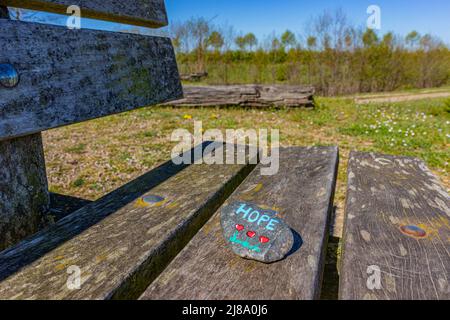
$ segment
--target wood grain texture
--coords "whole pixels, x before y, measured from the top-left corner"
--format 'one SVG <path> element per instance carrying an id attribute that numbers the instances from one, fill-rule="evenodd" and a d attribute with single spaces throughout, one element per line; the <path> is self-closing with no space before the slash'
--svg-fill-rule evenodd
<path id="1" fill-rule="evenodd" d="M 44 154 L 41 133 L 7 141 L 0 141 L 0 251 L 4 250 L 36 232 L 41 228 L 45 226 L 47 221 L 47 211 L 49 207 L 49 196 L 47 188 L 47 181 Z M 7 9 L 0 6 L 0 18 L 8 19 L 9 15 Z"/>
<path id="2" fill-rule="evenodd" d="M 185 107 L 206 107 L 231 106 L 263 108 L 274 107 L 312 107 L 314 103 L 313 98 L 314 92 L 314 88 L 310 87 L 279 85 L 235 85 L 231 86 L 183 86 L 184 98 L 176 101 L 172 101 L 166 105 Z"/>
<path id="3" fill-rule="evenodd" d="M 43 228 L 48 222 L 47 216 L 50 202 L 49 196 L 42 140 L 41 134 L 35 134 L 30 136 L 0 142 L 0 251 L 15 244 Z"/>
<path id="4" fill-rule="evenodd" d="M 189 166 L 149 190 L 148 181 L 155 183 L 147 177 L 147 185 L 141 183 L 137 191 L 135 185 L 124 187 L 121 192 L 87 206 L 60 221 L 56 225 L 0 255 L 0 279 L 10 275 L 7 279 L 0 283 L 0 299 L 128 299 L 137 298 L 170 261 L 186 244 L 249 173 L 255 165 L 212 165 L 200 164 Z M 81 290 L 69 290 L 66 285 L 68 279 L 67 268 L 74 265 L 81 269 Z M 146 204 L 142 198 L 149 195 L 163 197 L 164 200 L 154 204 Z M 11 274 L 11 270 L 19 270 L 18 266 L 25 259 L 30 259 L 30 255 L 35 257 L 35 261 L 23 267 L 17 272 Z M 55 247 L 55 241 L 61 245 Z M 79 232 L 82 225 L 84 232 Z"/>
<path id="5" fill-rule="evenodd" d="M 290 227 L 298 233 L 295 249 L 285 260 L 270 265 L 243 259 L 236 255 L 227 247 L 223 237 L 220 222 L 220 211 L 209 221 L 157 279 L 149 287 L 140 299 L 149 300 L 205 299 L 216 300 L 245 300 L 278 299 L 282 300 L 317 299 L 320 295 L 324 253 L 328 237 L 327 231 L 333 200 L 338 161 L 338 150 L 332 147 L 281 149 L 279 174 L 272 176 L 261 176 L 258 166 L 223 206 L 236 201 L 244 201 L 278 211 Z"/>
<path id="6" fill-rule="evenodd" d="M 76 5 L 80 7 L 82 17 L 104 20 L 121 23 L 155 28 L 165 26 L 168 24 L 164 0 L 69 0 L 0 0 L 0 5 L 62 14 L 67 14 L 67 8 L 72 5 Z"/>
<path id="7" fill-rule="evenodd" d="M 89 30 L 70 30 L 64 27 L 0 19 L 0 44 L 3 48 L 0 52 L 0 62 L 12 64 L 20 74 L 20 81 L 18 86 L 12 89 L 0 88 L 0 140 L 30 134 L 57 127 L 126 111 L 179 98 L 183 95 L 174 53 L 170 39 L 129 34 Z"/>
<path id="8" fill-rule="evenodd" d="M 420 160 L 409 158 L 356 152 L 351 154 L 348 172 L 349 177 L 346 207 L 346 223 L 344 235 L 344 247 L 340 283 L 340 298 L 345 300 L 356 299 L 399 299 L 403 300 L 440 299 L 450 299 L 449 281 L 450 277 L 450 197 L 437 179 Z M 381 287 L 374 282 L 376 273 L 381 273 Z M 405 232 L 407 226 L 412 226 L 416 232 Z M 425 237 L 420 230 L 426 232 Z"/>

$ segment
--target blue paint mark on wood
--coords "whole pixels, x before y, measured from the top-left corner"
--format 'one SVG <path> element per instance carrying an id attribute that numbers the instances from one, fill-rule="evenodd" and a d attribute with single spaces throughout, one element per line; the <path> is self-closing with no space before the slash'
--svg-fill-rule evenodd
<path id="1" fill-rule="evenodd" d="M 163 197 L 152 195 L 147 195 L 149 196 L 145 196 L 142 198 L 145 203 L 150 204 L 156 204 L 161 202 L 165 200 Z"/>
<path id="2" fill-rule="evenodd" d="M 402 233 L 408 236 L 414 237 L 417 238 L 425 238 L 427 235 L 426 231 L 419 227 L 414 225 L 409 225 L 405 226 L 401 226 L 400 229 Z"/>

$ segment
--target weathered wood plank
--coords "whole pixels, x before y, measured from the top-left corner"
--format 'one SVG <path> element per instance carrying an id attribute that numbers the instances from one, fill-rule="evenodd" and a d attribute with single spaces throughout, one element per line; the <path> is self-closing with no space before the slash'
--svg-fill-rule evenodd
<path id="1" fill-rule="evenodd" d="M 15 244 L 43 228 L 48 222 L 47 216 L 50 202 L 49 196 L 44 156 L 41 133 L 6 141 L 0 141 L 0 251 Z"/>
<path id="2" fill-rule="evenodd" d="M 391 299 L 395 300 L 450 299 L 450 288 L 449 284 L 450 274 L 450 198 L 435 176 L 427 169 L 424 163 L 416 159 L 355 152 L 351 154 L 348 172 L 349 177 L 346 207 L 346 223 L 344 237 L 343 261 L 341 269 L 340 288 L 340 298 L 345 300 L 356 299 Z"/>
<path id="3" fill-rule="evenodd" d="M 39 133 L 33 135 L 8 141 L 0 141 L 0 251 L 4 250 L 36 232 L 41 228 L 46 225 L 47 219 L 47 211 L 49 207 L 49 196 L 47 188 L 47 181 L 44 154 L 41 134 Z M 0 18 L 8 19 L 9 15 L 7 9 L 0 6 Z"/>
<path id="4" fill-rule="evenodd" d="M 0 0 L 0 5 L 62 14 L 67 14 L 67 8 L 72 5 L 78 5 L 81 9 L 81 17 L 90 18 L 141 26 L 150 27 L 162 27 L 168 24 L 164 0 L 129 0 L 125 1 L 121 0 Z"/>
<path id="5" fill-rule="evenodd" d="M 252 300 L 267 299 L 317 299 L 320 295 L 324 253 L 328 237 L 327 231 L 333 200 L 338 160 L 338 148 L 327 147 L 281 149 L 279 174 L 272 176 L 261 176 L 257 167 L 224 205 L 239 201 L 251 202 L 261 207 L 273 208 L 298 234 L 296 244 L 291 255 L 281 262 L 268 265 L 254 261 L 246 260 L 235 255 L 226 245 L 222 233 L 220 222 L 220 211 L 209 221 L 157 279 L 149 287 L 140 298 L 149 300 L 170 299 Z"/>
<path id="6" fill-rule="evenodd" d="M 167 180 L 155 184 L 160 178 L 161 172 L 143 179 L 138 185 L 132 184 L 98 202 L 90 204 L 71 215 L 61 220 L 55 225 L 0 255 L 0 279 L 8 278 L 0 283 L 0 299 L 82 299 L 137 298 L 170 261 L 186 244 L 248 174 L 255 165 L 215 165 L 199 164 L 186 167 Z M 66 269 L 71 266 L 78 266 L 81 271 L 81 290 L 70 290 L 66 285 L 69 276 Z M 178 170 L 176 165 L 169 165 L 170 171 Z M 23 261 L 29 262 L 35 260 L 24 267 Z"/>
<path id="7" fill-rule="evenodd" d="M 263 108 L 274 107 L 289 107 L 293 108 L 300 107 L 311 107 L 315 104 L 313 98 L 314 92 L 314 88 L 310 87 L 279 85 L 234 85 L 232 86 L 184 86 L 184 98 L 179 100 L 169 102 L 167 105 L 185 107 L 206 107 L 231 106 Z"/>
<path id="8" fill-rule="evenodd" d="M 174 53 L 170 39 L 129 34 L 89 30 L 70 30 L 64 27 L 0 19 L 0 44 L 3 48 L 0 52 L 0 61 L 13 65 L 20 75 L 20 81 L 17 87 L 10 89 L 0 87 L 0 140 L 35 133 L 48 129 L 130 110 L 182 97 L 182 92 Z"/>

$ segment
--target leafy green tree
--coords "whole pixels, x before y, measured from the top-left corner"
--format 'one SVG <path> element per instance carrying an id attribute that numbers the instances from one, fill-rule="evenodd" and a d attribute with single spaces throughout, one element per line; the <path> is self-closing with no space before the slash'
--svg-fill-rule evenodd
<path id="1" fill-rule="evenodd" d="M 280 82 L 292 84 L 309 84 L 315 87 L 318 94 L 327 95 L 352 94 L 362 92 L 390 91 L 402 88 L 418 88 L 435 87 L 450 84 L 450 48 L 437 38 L 430 35 L 421 35 L 415 30 L 401 37 L 391 32 L 381 35 L 372 30 L 362 30 L 348 23 L 343 14 L 324 14 L 319 19 L 311 20 L 311 25 L 304 30 L 310 36 L 305 39 L 305 48 L 295 45 L 295 35 L 289 30 L 280 35 L 272 34 L 265 39 L 262 46 L 258 46 L 258 41 L 253 34 L 241 34 L 238 38 L 232 28 L 218 27 L 203 19 L 196 18 L 183 22 L 172 24 L 170 29 L 181 73 L 187 73 L 205 70 L 210 71 L 209 83 L 267 83 Z"/>
<path id="2" fill-rule="evenodd" d="M 407 35 L 405 39 L 406 43 L 406 44 L 410 46 L 410 48 L 415 48 L 420 41 L 421 37 L 421 35 L 416 31 L 412 31 Z"/>
<path id="3" fill-rule="evenodd" d="M 220 51 L 224 45 L 224 39 L 221 33 L 217 31 L 213 31 L 208 38 L 207 41 L 208 46 L 210 46 L 216 51 Z"/>
<path id="4" fill-rule="evenodd" d="M 362 39 L 363 43 L 365 47 L 372 47 L 379 43 L 379 39 L 376 33 L 371 29 L 367 29 L 365 33 L 363 34 Z"/>
<path id="5" fill-rule="evenodd" d="M 239 49 L 239 50 L 244 51 L 246 46 L 246 42 L 244 37 L 243 36 L 239 36 L 235 39 L 235 43 Z"/>
<path id="6" fill-rule="evenodd" d="M 430 49 L 433 45 L 434 43 L 433 38 L 430 34 L 426 34 L 420 38 L 420 46 L 425 50 Z"/>
<path id="7" fill-rule="evenodd" d="M 282 34 L 281 39 L 281 43 L 284 48 L 291 48 L 295 46 L 297 42 L 295 35 L 289 30 L 287 30 Z"/>
<path id="8" fill-rule="evenodd" d="M 392 32 L 390 32 L 386 34 L 383 36 L 382 44 L 386 46 L 392 48 L 394 44 L 394 36 Z"/>
<path id="9" fill-rule="evenodd" d="M 275 37 L 272 41 L 271 47 L 272 45 L 272 51 L 276 51 L 280 49 L 281 47 L 281 41 L 277 38 Z"/>
<path id="10" fill-rule="evenodd" d="M 235 40 L 235 42 L 238 47 L 241 51 L 252 50 L 256 46 L 258 42 L 256 37 L 253 33 L 249 33 L 244 36 L 238 36 Z"/>
<path id="11" fill-rule="evenodd" d="M 258 41 L 256 37 L 253 33 L 249 33 L 244 36 L 245 46 L 251 50 L 253 50 L 253 49 L 256 45 L 257 47 Z"/>
<path id="12" fill-rule="evenodd" d="M 312 49 L 316 48 L 317 44 L 317 38 L 313 36 L 309 36 L 307 39 L 307 47 L 310 49 Z"/>

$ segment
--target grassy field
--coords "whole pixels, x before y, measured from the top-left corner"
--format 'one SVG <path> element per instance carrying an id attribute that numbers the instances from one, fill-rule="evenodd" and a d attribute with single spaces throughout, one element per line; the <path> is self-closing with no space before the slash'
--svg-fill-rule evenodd
<path id="1" fill-rule="evenodd" d="M 172 147 L 177 143 L 170 141 L 171 134 L 174 129 L 185 128 L 193 132 L 193 120 L 203 120 L 204 129 L 228 129 L 232 128 L 255 129 L 265 128 L 280 129 L 282 146 L 339 145 L 341 154 L 338 188 L 336 196 L 337 216 L 335 236 L 339 236 L 341 231 L 346 180 L 346 168 L 349 152 L 354 149 L 400 155 L 414 156 L 423 159 L 441 179 L 446 187 L 450 187 L 450 150 L 449 146 L 450 122 L 450 99 L 435 99 L 411 102 L 357 105 L 350 99 L 342 99 L 318 98 L 316 109 L 276 110 L 207 109 L 175 109 L 163 107 L 146 108 L 122 114 L 49 131 L 44 134 L 45 147 L 50 187 L 52 191 L 94 200 L 153 168 L 169 159 Z"/>

